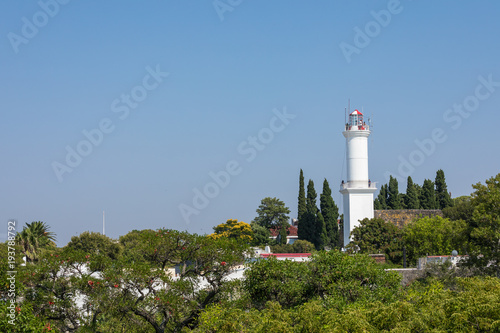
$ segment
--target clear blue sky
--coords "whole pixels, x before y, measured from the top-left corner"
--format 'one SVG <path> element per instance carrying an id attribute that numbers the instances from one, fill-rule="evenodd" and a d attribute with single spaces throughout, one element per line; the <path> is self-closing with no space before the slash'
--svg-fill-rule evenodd
<path id="1" fill-rule="evenodd" d="M 67 1 L 43 0 L 39 1 L 3 1 L 0 5 L 0 219 L 4 225 L 0 231 L 4 241 L 8 219 L 18 219 L 20 231 L 25 222 L 40 220 L 49 223 L 61 246 L 83 231 L 101 231 L 102 211 L 106 211 L 106 235 L 116 238 L 134 229 L 163 227 L 209 234 L 214 226 L 231 218 L 251 222 L 262 197 L 279 197 L 296 215 L 299 171 L 302 167 L 306 180 L 313 179 L 319 194 L 324 177 L 330 182 L 337 205 L 341 205 L 338 187 L 345 175 L 343 125 L 347 100 L 375 121 L 370 143 L 370 180 L 386 184 L 386 173 L 401 176 L 400 191 L 405 192 L 407 173 L 420 185 L 425 178 L 434 179 L 436 170 L 443 168 L 452 197 L 471 194 L 471 185 L 498 174 L 500 162 L 498 129 L 500 105 L 500 47 L 498 42 L 500 5 L 497 1 L 466 2 L 446 1 L 294 1 L 236 0 L 206 1 Z M 233 173 L 219 185 L 207 187 L 213 197 L 193 205 L 194 189 L 202 190 L 212 182 L 211 174 L 228 168 Z M 197 209 L 186 221 L 179 207 Z M 67 164 L 67 147 L 87 156 L 71 157 Z M 400 160 L 413 160 L 410 171 Z M 82 132 L 93 133 L 93 145 Z M 415 140 L 425 143 L 420 149 Z"/>

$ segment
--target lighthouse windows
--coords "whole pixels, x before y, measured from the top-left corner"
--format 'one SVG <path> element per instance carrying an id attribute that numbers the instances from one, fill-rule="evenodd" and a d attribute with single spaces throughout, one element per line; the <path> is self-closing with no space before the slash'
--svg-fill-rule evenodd
<path id="1" fill-rule="evenodd" d="M 356 111 L 349 115 L 349 127 L 356 126 L 359 128 L 357 129 L 364 129 L 363 126 L 363 115 L 361 114 Z"/>

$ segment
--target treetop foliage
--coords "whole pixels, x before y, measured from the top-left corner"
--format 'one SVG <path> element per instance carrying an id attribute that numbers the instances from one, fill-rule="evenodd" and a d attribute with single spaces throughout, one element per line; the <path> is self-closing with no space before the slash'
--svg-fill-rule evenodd
<path id="1" fill-rule="evenodd" d="M 415 184 L 410 176 L 407 179 L 407 184 L 406 193 L 399 193 L 398 186 L 398 180 L 394 177 L 390 176 L 389 183 L 381 186 L 378 194 L 374 201 L 374 209 L 378 210 L 395 209 L 444 209 L 453 205 L 453 201 L 448 191 L 445 179 L 444 171 L 440 169 L 436 173 L 435 183 L 429 179 L 425 179 L 422 186 Z"/>
<path id="2" fill-rule="evenodd" d="M 49 225 L 44 222 L 40 221 L 33 221 L 35 222 L 28 223 L 24 226 L 22 231 L 17 233 L 15 239 L 17 244 L 21 246 L 21 252 L 25 255 L 28 262 L 37 261 L 41 251 L 45 248 L 50 247 L 55 247 L 55 243 L 56 237 L 54 233 L 49 231 L 50 228 Z"/>
<path id="3" fill-rule="evenodd" d="M 215 232 L 207 236 L 214 239 L 222 237 L 239 239 L 250 243 L 253 239 L 253 231 L 250 225 L 242 221 L 238 222 L 238 219 L 229 219 L 225 223 L 217 225 L 213 228 Z"/>
<path id="4" fill-rule="evenodd" d="M 290 212 L 289 208 L 285 206 L 285 203 L 277 198 L 265 197 L 267 198 L 262 199 L 259 207 L 256 211 L 258 215 L 253 221 L 268 229 L 275 227 L 282 227 L 286 228 L 289 224 L 288 222 L 289 218 L 288 215 Z"/>

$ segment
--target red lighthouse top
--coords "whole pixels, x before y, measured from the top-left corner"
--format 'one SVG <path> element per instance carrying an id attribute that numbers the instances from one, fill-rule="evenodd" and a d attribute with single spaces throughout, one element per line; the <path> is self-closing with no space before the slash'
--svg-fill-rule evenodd
<path id="1" fill-rule="evenodd" d="M 346 130 L 366 130 L 369 128 L 363 120 L 363 114 L 356 109 L 356 110 L 349 114 L 349 120 L 347 124 L 346 125 Z"/>

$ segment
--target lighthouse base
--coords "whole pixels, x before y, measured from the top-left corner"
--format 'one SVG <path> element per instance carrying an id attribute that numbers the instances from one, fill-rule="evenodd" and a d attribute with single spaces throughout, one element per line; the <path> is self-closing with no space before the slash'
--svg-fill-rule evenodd
<path id="1" fill-rule="evenodd" d="M 345 188 L 340 191 L 343 195 L 343 210 L 344 214 L 343 221 L 343 244 L 344 248 L 351 240 L 350 234 L 355 227 L 360 225 L 359 221 L 365 218 L 369 218 L 370 219 L 374 217 L 374 209 L 373 202 L 374 204 L 373 194 L 377 189 L 373 187 L 367 188 Z"/>

